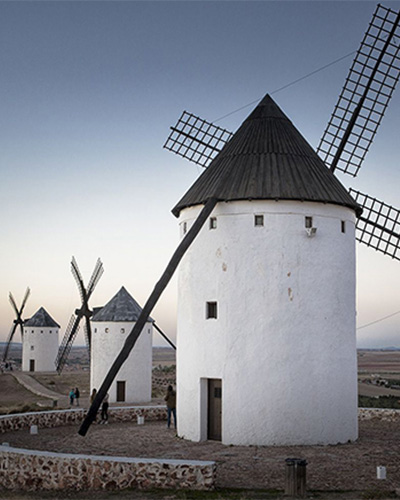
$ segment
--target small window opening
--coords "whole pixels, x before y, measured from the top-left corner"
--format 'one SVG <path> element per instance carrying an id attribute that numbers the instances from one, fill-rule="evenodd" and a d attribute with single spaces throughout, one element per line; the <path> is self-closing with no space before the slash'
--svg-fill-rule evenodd
<path id="1" fill-rule="evenodd" d="M 187 230 L 187 222 L 183 222 L 182 228 L 183 234 L 186 234 Z"/>
<path id="2" fill-rule="evenodd" d="M 341 223 L 341 232 L 344 233 L 346 232 L 346 222 L 342 220 Z"/>
<path id="3" fill-rule="evenodd" d="M 125 328 L 121 328 L 121 333 L 125 333 Z"/>
<path id="4" fill-rule="evenodd" d="M 34 349 L 34 346 L 32 344 L 31 346 L 31 351 L 35 350 Z"/>
<path id="5" fill-rule="evenodd" d="M 207 302 L 206 307 L 206 319 L 217 318 L 217 302 Z"/>
<path id="6" fill-rule="evenodd" d="M 97 328 L 95 328 L 94 331 L 94 333 L 97 333 Z"/>
<path id="7" fill-rule="evenodd" d="M 212 229 L 216 229 L 217 227 L 217 218 L 215 217 L 210 217 L 209 224 L 209 228 Z"/>
<path id="8" fill-rule="evenodd" d="M 254 218 L 254 225 L 257 227 L 264 226 L 264 216 L 262 215 L 255 215 Z"/>
<path id="9" fill-rule="evenodd" d="M 313 218 L 310 216 L 306 216 L 305 219 L 305 228 L 312 228 L 313 226 Z"/>
<path id="10" fill-rule="evenodd" d="M 109 328 L 105 328 L 105 333 L 108 333 L 109 332 Z"/>

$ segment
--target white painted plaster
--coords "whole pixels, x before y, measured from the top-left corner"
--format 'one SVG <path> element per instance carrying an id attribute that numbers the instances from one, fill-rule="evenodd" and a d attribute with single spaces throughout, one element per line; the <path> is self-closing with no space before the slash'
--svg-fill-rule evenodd
<path id="1" fill-rule="evenodd" d="M 22 371 L 30 372 L 30 360 L 35 360 L 35 372 L 52 371 L 56 371 L 55 361 L 57 356 L 59 345 L 59 329 L 56 327 L 33 327 L 25 326 L 22 344 Z"/>
<path id="2" fill-rule="evenodd" d="M 180 264 L 178 288 L 177 391 L 178 435 L 194 441 L 204 440 L 206 433 L 204 384 L 201 379 L 222 378 L 222 441 L 226 444 L 246 445 L 321 444 L 344 442 L 357 439 L 357 382 L 355 316 L 355 216 L 352 210 L 341 206 L 306 202 L 284 201 L 239 201 L 218 204 L 212 214 L 217 220 L 217 229 L 210 230 L 207 222 Z M 188 230 L 202 207 L 198 206 L 182 210 L 179 223 L 187 222 Z M 205 319 L 206 301 L 218 301 L 218 319 Z M 316 234 L 310 238 L 305 231 L 305 216 L 312 216 Z M 254 214 L 264 214 L 264 227 L 254 227 Z M 341 220 L 346 220 L 346 233 L 341 232 Z"/>
<path id="3" fill-rule="evenodd" d="M 151 322 L 147 322 L 128 358 L 121 368 L 110 387 L 109 392 L 109 402 L 117 402 L 117 381 L 126 381 L 126 402 L 130 403 L 137 402 L 151 402 L 152 353 L 152 341 L 153 327 Z M 93 388 L 99 389 L 113 363 L 120 352 L 126 339 L 134 326 L 135 322 L 92 322 L 91 359 L 90 385 L 92 392 Z"/>

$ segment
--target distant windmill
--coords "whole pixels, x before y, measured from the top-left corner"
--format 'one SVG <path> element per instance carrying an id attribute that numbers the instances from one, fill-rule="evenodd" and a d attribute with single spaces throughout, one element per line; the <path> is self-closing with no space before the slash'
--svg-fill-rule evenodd
<path id="1" fill-rule="evenodd" d="M 90 357 L 91 333 L 90 318 L 94 312 L 89 307 L 89 300 L 96 286 L 104 271 L 102 261 L 98 259 L 91 277 L 88 284 L 87 288 L 85 288 L 82 276 L 78 267 L 76 260 L 72 256 L 71 267 L 72 273 L 77 283 L 81 299 L 81 307 L 75 310 L 75 314 L 72 315 L 65 332 L 64 337 L 59 349 L 56 361 L 56 368 L 59 374 L 63 369 L 79 329 L 82 318 L 85 318 L 84 327 L 85 338 Z"/>
<path id="2" fill-rule="evenodd" d="M 340 209 L 336 207 L 345 207 L 345 217 L 349 217 L 349 226 L 353 226 L 350 218 L 357 214 L 357 240 L 393 258 L 400 260 L 398 253 L 400 236 L 399 228 L 400 212 L 396 209 L 367 195 L 351 190 L 351 194 L 355 196 L 355 200 L 347 194 L 343 187 L 332 173 L 337 168 L 355 176 L 372 142 L 399 77 L 400 69 L 399 50 L 400 46 L 398 42 L 400 13 L 378 5 L 368 29 L 358 51 L 341 95 L 318 150 L 326 165 L 321 160 L 298 133 L 270 97 L 266 96 L 235 134 L 214 125 L 186 112 L 182 115 L 167 141 L 165 147 L 182 156 L 203 166 L 211 165 L 201 176 L 173 210 L 174 215 L 186 212 L 186 220 L 183 216 L 182 240 L 145 305 L 141 314 L 118 356 L 111 367 L 79 431 L 80 435 L 85 435 L 98 410 L 102 400 L 121 366 L 127 358 L 153 308 L 186 252 L 199 233 L 215 207 L 221 205 L 220 210 L 226 210 L 226 215 L 235 215 L 229 212 L 229 204 L 218 204 L 218 202 L 232 201 L 232 211 L 235 206 L 235 201 L 251 203 L 251 200 L 260 200 L 270 205 L 271 201 L 296 202 L 296 206 L 301 208 L 303 202 L 315 202 L 315 206 L 322 212 L 317 216 L 323 218 L 324 206 L 327 202 L 335 215 L 329 215 L 326 220 L 340 220 Z M 211 319 L 210 325 L 215 325 L 214 335 L 209 338 L 211 352 L 207 346 L 207 342 L 203 338 L 204 331 L 196 331 L 203 326 L 192 324 L 194 333 L 186 328 L 185 333 L 188 333 L 194 344 L 184 347 L 194 351 L 194 356 L 192 368 L 205 362 L 211 356 L 217 359 L 210 370 L 216 372 L 227 369 L 229 358 L 222 360 L 218 357 L 220 352 L 232 352 L 242 346 L 242 352 L 260 353 L 268 349 L 268 345 L 254 345 L 251 340 L 253 332 L 246 321 L 253 318 L 269 322 L 269 318 L 261 315 L 259 309 L 252 309 L 255 314 L 249 314 L 239 318 L 241 329 L 235 345 L 229 337 L 230 331 L 220 330 L 223 322 L 211 323 L 218 313 L 217 302 L 207 302 L 206 317 Z M 207 401 L 206 392 L 198 393 L 208 376 L 218 379 L 220 375 L 206 374 L 200 370 L 200 380 L 191 381 L 191 386 L 187 389 L 192 394 L 180 398 L 186 408 L 185 421 L 178 433 L 195 440 L 202 438 L 197 427 L 198 411 L 197 405 Z M 355 340 L 351 334 L 350 339 L 344 338 L 345 347 L 349 347 L 352 366 L 344 370 L 352 381 L 347 396 L 350 421 L 347 439 L 354 439 L 356 435 L 356 402 L 353 376 L 355 368 Z M 273 412 L 274 426 L 289 425 L 289 429 L 280 428 L 279 431 L 288 430 L 282 434 L 287 435 L 300 424 L 309 425 L 315 416 L 307 414 L 317 409 L 312 405 L 304 406 L 304 413 L 308 417 L 292 422 L 297 413 L 276 413 L 278 406 L 275 402 L 268 407 L 267 412 Z M 191 271 L 196 267 L 196 276 L 202 281 L 204 289 L 213 278 L 207 265 L 201 266 L 199 248 L 194 253 L 198 258 L 192 258 L 189 266 L 185 268 L 182 285 L 192 280 Z M 240 311 L 244 302 L 253 307 L 255 302 L 246 298 L 246 289 L 236 289 L 237 283 L 230 283 L 226 273 L 222 279 L 231 285 L 221 289 L 221 293 L 226 293 L 229 298 L 243 297 L 242 303 L 235 302 Z M 229 436 L 226 441 L 233 443 L 244 438 L 244 444 L 254 444 L 254 436 L 243 435 L 254 430 L 249 426 Z M 309 277 L 317 279 L 322 292 L 324 284 L 321 280 L 321 276 L 314 272 L 313 265 L 320 263 L 316 259 L 304 270 L 299 280 L 304 285 Z M 345 326 L 354 329 L 354 296 L 350 290 Z M 310 436 L 303 439 L 313 441 L 321 439 L 321 426 L 326 420 L 332 420 L 332 416 L 325 414 L 316 425 L 317 439 L 310 428 Z M 343 435 L 337 425 L 339 420 L 329 422 L 333 430 L 332 435 L 327 437 L 328 442 L 342 441 Z M 237 270 L 246 268 L 247 242 L 252 240 L 242 237 L 245 252 L 238 261 L 234 261 L 232 267 Z M 259 415 L 265 422 L 260 424 L 266 435 L 271 431 L 264 428 L 268 423 L 265 412 L 259 412 L 258 408 L 252 408 L 251 417 Z M 307 366 L 300 363 L 301 357 L 294 355 L 285 366 L 291 368 L 291 363 L 299 368 L 301 375 Z M 233 373 L 245 374 L 251 371 L 251 362 L 241 370 L 235 364 L 238 358 L 233 358 Z M 285 230 L 286 214 L 279 225 L 275 226 L 282 241 L 287 237 Z M 333 300 L 342 300 L 347 295 L 344 275 L 338 281 L 344 293 L 332 297 Z M 347 247 L 348 266 L 347 276 L 351 276 L 355 268 L 351 256 L 351 247 Z M 213 393 L 216 399 L 221 398 L 221 385 L 208 385 L 209 395 Z M 267 282 L 259 273 L 258 268 L 254 271 L 250 265 L 249 269 L 261 287 Z M 314 236 L 316 229 L 306 224 L 312 223 L 312 217 L 305 216 L 306 230 L 308 236 Z M 332 251 L 330 265 L 334 264 L 340 270 L 340 251 L 336 255 Z M 287 308 L 294 304 L 292 290 L 290 286 L 286 292 Z M 276 302 L 277 297 L 267 292 L 263 307 Z M 313 249 L 322 260 L 330 253 L 315 245 Z M 272 258 L 281 256 L 283 253 L 279 247 L 268 249 Z M 295 232 L 297 239 L 287 248 L 295 248 L 296 243 L 306 244 L 300 233 Z M 254 214 L 254 226 L 263 227 L 263 220 L 261 215 Z M 329 411 L 341 406 L 331 401 L 324 402 Z M 259 393 L 251 401 L 261 405 L 265 399 Z M 292 337 L 293 345 L 301 345 L 302 335 Z M 187 314 L 188 318 L 195 311 L 190 301 L 185 303 L 189 308 Z M 330 303 L 324 306 L 330 318 L 334 309 Z M 297 382 L 304 384 L 302 377 L 293 374 L 294 387 Z M 202 233 L 205 252 L 209 255 L 210 247 L 204 242 L 207 237 Z M 236 400 L 242 403 L 249 395 L 245 393 L 240 398 L 236 392 Z M 209 229 L 215 229 L 216 218 L 211 216 Z M 310 307 L 314 305 L 303 296 L 303 306 Z M 233 314 L 232 302 L 227 301 L 224 306 Z M 286 281 L 294 279 L 291 270 L 287 269 Z M 296 332 L 297 323 L 289 322 L 290 331 Z M 221 241 L 214 237 L 220 244 L 213 258 L 221 254 Z M 312 180 L 313 189 L 308 190 L 307 175 Z M 191 283 L 192 290 L 198 295 L 197 283 Z M 346 221 L 342 221 L 341 233 L 346 233 Z M 276 135 L 279 130 L 290 135 L 281 137 Z M 281 393 L 277 395 L 277 401 L 286 400 Z M 342 384 L 342 388 L 338 388 L 337 394 L 346 389 L 346 384 Z M 230 269 L 222 262 L 222 273 Z M 318 376 L 308 384 L 312 389 L 312 384 L 318 382 Z M 269 337 L 273 348 L 276 335 Z M 266 233 L 273 240 L 277 233 Z M 263 238 L 262 245 L 268 245 L 268 238 Z M 200 412 L 203 419 L 206 415 L 203 407 Z M 246 390 L 253 390 L 251 384 L 247 383 Z M 320 293 L 313 297 L 318 304 Z M 359 204 L 365 212 L 360 216 Z M 320 360 L 313 358 L 320 364 L 324 361 L 320 355 Z M 300 313 L 296 317 L 300 320 L 305 316 Z M 317 308 L 314 313 L 319 316 L 321 311 Z M 255 330 L 259 324 L 250 323 Z M 188 371 L 181 376 L 192 376 Z M 241 243 L 236 239 L 235 244 L 241 247 Z M 253 245 L 252 250 L 257 251 L 257 245 Z M 331 393 L 324 386 L 324 393 Z M 295 435 L 293 442 L 300 442 Z M 281 162 L 286 160 L 290 161 L 289 165 Z M 198 207 L 204 206 L 198 215 Z M 286 188 L 292 189 L 288 196 Z M 312 321 L 313 315 L 305 317 Z M 338 342 L 338 351 L 343 349 Z M 275 261 L 275 270 L 279 267 Z M 234 412 L 228 412 L 233 418 Z M 240 215 L 240 208 L 235 214 Z M 321 271 L 328 271 L 329 266 Z M 220 407 L 215 412 L 220 414 Z M 239 418 L 242 411 L 237 411 Z M 288 173 L 293 176 L 285 178 Z M 203 431 L 207 426 L 201 425 Z M 234 175 L 235 184 L 231 181 Z M 266 361 L 265 367 L 270 370 Z M 283 174 L 279 174 L 281 166 Z M 305 164 L 305 168 L 298 168 Z M 279 316 L 286 321 L 286 317 Z M 289 404 L 293 404 L 289 397 Z M 277 356 L 278 363 L 281 358 Z M 326 167 L 330 167 L 331 173 Z"/>
<path id="3" fill-rule="evenodd" d="M 27 301 L 30 294 L 29 286 L 26 290 L 22 303 L 19 309 L 16 304 L 15 300 L 11 292 L 9 294 L 9 299 L 12 306 L 14 310 L 17 318 L 13 321 L 13 325 L 10 331 L 7 341 L 4 353 L 3 354 L 3 361 L 6 361 L 11 343 L 14 336 L 16 330 L 19 325 L 20 328 L 21 338 L 23 338 L 23 329 L 24 321 L 22 317 L 22 314 Z"/>

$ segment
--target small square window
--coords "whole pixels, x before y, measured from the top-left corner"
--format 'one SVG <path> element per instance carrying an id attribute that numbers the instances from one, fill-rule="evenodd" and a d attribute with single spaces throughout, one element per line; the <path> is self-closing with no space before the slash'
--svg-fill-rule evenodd
<path id="1" fill-rule="evenodd" d="M 217 302 L 207 302 L 206 305 L 206 319 L 218 318 L 217 317 Z"/>
<path id="2" fill-rule="evenodd" d="M 121 328 L 121 333 L 125 333 L 125 328 Z"/>
<path id="3" fill-rule="evenodd" d="M 97 333 L 97 328 L 95 328 L 94 331 L 94 333 Z"/>
<path id="4" fill-rule="evenodd" d="M 344 233 L 346 232 L 346 222 L 342 220 L 341 223 L 341 232 Z"/>
<path id="5" fill-rule="evenodd" d="M 52 330 L 50 330 L 49 332 L 51 335 L 52 331 Z"/>
<path id="6" fill-rule="evenodd" d="M 209 222 L 209 228 L 212 229 L 216 229 L 217 227 L 217 218 L 215 217 L 210 217 Z"/>
<path id="7" fill-rule="evenodd" d="M 34 346 L 32 344 L 30 348 L 31 350 L 32 352 L 34 350 Z"/>
<path id="8" fill-rule="evenodd" d="M 254 218 L 254 225 L 258 227 L 264 226 L 264 216 L 262 215 L 255 215 Z"/>
<path id="9" fill-rule="evenodd" d="M 305 219 L 305 228 L 312 228 L 313 226 L 313 218 L 310 216 L 306 216 Z"/>
<path id="10" fill-rule="evenodd" d="M 109 328 L 105 328 L 105 333 L 108 333 L 109 332 Z"/>

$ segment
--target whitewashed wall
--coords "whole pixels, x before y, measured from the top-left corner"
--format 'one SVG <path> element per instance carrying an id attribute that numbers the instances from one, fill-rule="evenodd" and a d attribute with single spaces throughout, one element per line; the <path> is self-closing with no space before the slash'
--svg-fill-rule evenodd
<path id="1" fill-rule="evenodd" d="M 58 353 L 59 341 L 59 329 L 56 327 L 32 327 L 26 326 L 24 329 L 22 359 L 22 371 L 29 371 L 31 359 L 35 360 L 35 371 L 56 371 L 55 362 Z"/>
<path id="2" fill-rule="evenodd" d="M 355 313 L 355 218 L 353 211 L 344 207 L 317 203 L 282 201 L 241 201 L 218 204 L 211 216 L 217 216 L 217 228 L 212 230 L 206 224 L 182 261 L 179 269 L 178 326 L 177 352 L 178 436 L 197 441 L 207 438 L 207 403 L 205 378 L 222 378 L 222 443 L 239 445 L 320 444 L 344 442 L 357 439 L 357 387 Z M 192 207 L 182 211 L 179 221 L 182 235 L 184 222 L 190 227 L 202 207 Z M 206 301 L 218 301 L 218 319 L 205 319 Z M 317 231 L 314 237 L 306 236 L 305 216 L 312 216 Z M 254 214 L 264 215 L 264 227 L 254 227 Z M 341 220 L 346 222 L 346 233 L 341 232 Z"/>
<path id="3" fill-rule="evenodd" d="M 126 381 L 126 402 L 134 403 L 151 401 L 152 350 L 152 336 L 153 330 L 152 323 L 148 322 L 143 329 L 128 359 L 121 368 L 109 389 L 109 402 L 117 402 L 117 381 Z M 91 359 L 90 385 L 92 392 L 93 388 L 99 389 L 112 364 L 119 353 L 127 337 L 134 326 L 134 322 L 92 322 Z"/>

